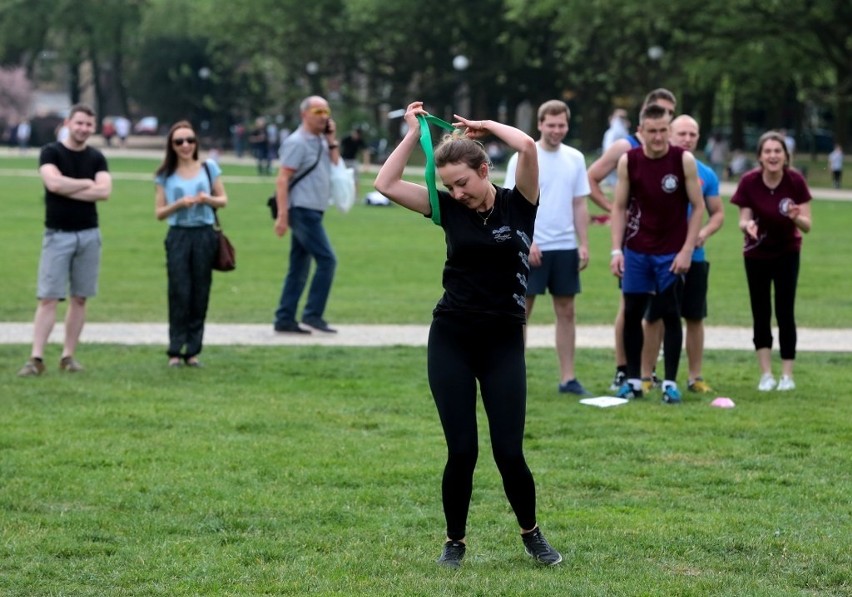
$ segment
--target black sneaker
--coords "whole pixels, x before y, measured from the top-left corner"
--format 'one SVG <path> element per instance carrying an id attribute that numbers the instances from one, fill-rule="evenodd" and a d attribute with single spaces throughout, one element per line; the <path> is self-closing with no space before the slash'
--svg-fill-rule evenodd
<path id="1" fill-rule="evenodd" d="M 302 323 L 310 328 L 314 330 L 319 331 L 326 333 L 337 333 L 336 329 L 330 327 L 326 321 L 320 318 L 313 318 L 309 319 L 303 319 Z"/>
<path id="2" fill-rule="evenodd" d="M 525 548 L 526 553 L 532 557 L 539 563 L 545 565 L 557 565 L 563 560 L 562 555 L 550 545 L 537 526 L 533 531 L 521 535 Z"/>
<path id="3" fill-rule="evenodd" d="M 444 544 L 441 556 L 438 558 L 437 563 L 440 565 L 452 568 L 459 568 L 466 551 L 466 547 L 464 543 L 457 541 L 448 541 Z"/>
<path id="4" fill-rule="evenodd" d="M 309 334 L 311 333 L 311 331 L 300 326 L 294 321 L 282 323 L 277 323 L 273 326 L 275 331 L 281 333 Z"/>
<path id="5" fill-rule="evenodd" d="M 616 370 L 614 377 L 610 386 L 610 391 L 616 391 L 620 389 L 622 385 L 626 382 L 626 373 L 620 370 Z"/>

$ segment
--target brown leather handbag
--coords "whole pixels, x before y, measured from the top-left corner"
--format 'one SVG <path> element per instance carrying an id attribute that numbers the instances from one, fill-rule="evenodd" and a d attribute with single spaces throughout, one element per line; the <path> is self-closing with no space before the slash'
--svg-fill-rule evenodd
<path id="1" fill-rule="evenodd" d="M 213 265 L 213 270 L 225 272 L 232 271 L 236 268 L 236 251 L 233 245 L 223 231 L 218 218 L 218 210 L 213 208 L 215 221 L 214 228 L 217 237 L 218 249 Z M 203 165 L 210 183 L 211 193 L 212 195 L 212 178 L 206 161 Z"/>

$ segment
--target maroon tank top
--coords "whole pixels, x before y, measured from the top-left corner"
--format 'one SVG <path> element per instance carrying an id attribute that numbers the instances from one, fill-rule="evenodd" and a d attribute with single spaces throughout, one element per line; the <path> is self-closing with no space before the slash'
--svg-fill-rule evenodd
<path id="1" fill-rule="evenodd" d="M 654 159 L 648 158 L 641 147 L 628 151 L 627 158 L 629 185 L 627 223 L 625 233 L 625 246 L 633 251 L 653 255 L 666 255 L 679 252 L 685 243 L 688 228 L 687 213 L 689 202 L 686 190 L 682 158 L 684 150 L 671 145 L 664 156 Z"/>

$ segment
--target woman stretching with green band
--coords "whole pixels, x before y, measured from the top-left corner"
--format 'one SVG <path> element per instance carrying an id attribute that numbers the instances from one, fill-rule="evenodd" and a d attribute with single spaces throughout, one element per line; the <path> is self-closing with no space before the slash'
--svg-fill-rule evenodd
<path id="1" fill-rule="evenodd" d="M 526 380 L 524 338 L 526 282 L 529 272 L 528 258 L 539 197 L 537 151 L 533 139 L 516 128 L 488 120 L 471 120 L 455 115 L 456 134 L 446 136 L 433 152 L 437 173 L 446 190 L 436 192 L 440 213 L 437 223 L 443 228 L 448 252 L 443 274 L 444 293 L 434 310 L 428 345 L 428 379 L 447 442 L 448 454 L 442 482 L 443 505 L 447 525 L 446 540 L 438 564 L 459 567 L 466 550 L 466 526 L 478 449 L 476 409 L 478 383 L 488 421 L 493 453 L 506 494 L 518 522 L 526 552 L 541 564 L 557 565 L 563 557 L 549 545 L 537 526 L 535 484 L 523 455 L 526 402 Z M 427 115 L 420 101 L 409 104 L 405 116 L 409 131 L 384 164 L 374 184 L 377 190 L 398 204 L 430 218 L 433 214 L 428 187 L 402 180 L 403 171 L 420 138 L 422 117 Z M 515 188 L 499 188 L 489 181 L 489 159 L 479 139 L 493 134 L 519 154 Z"/>

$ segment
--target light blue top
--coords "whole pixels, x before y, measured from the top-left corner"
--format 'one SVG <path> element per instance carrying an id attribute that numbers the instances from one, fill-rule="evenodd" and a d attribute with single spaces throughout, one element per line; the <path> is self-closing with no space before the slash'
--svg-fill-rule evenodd
<path id="1" fill-rule="evenodd" d="M 705 207 L 709 208 L 706 201 L 710 197 L 719 196 L 719 181 L 718 177 L 712 169 L 702 162 L 696 159 L 697 170 L 703 196 L 705 200 Z M 704 247 L 698 247 L 693 251 L 692 261 L 698 262 L 702 262 L 706 260 L 705 251 Z M 688 216 L 691 215 L 691 204 L 688 211 Z"/>
<path id="2" fill-rule="evenodd" d="M 287 137 L 281 145 L 280 154 L 280 165 L 292 172 L 291 180 L 305 172 L 316 163 L 316 167 L 289 191 L 288 206 L 309 209 L 324 212 L 328 207 L 331 194 L 330 187 L 331 164 L 327 142 L 325 136 L 311 134 L 301 125 L 296 131 Z"/>
<path id="3" fill-rule="evenodd" d="M 155 183 L 163 187 L 167 204 L 172 204 L 186 196 L 192 196 L 202 191 L 212 195 L 212 186 L 203 165 L 197 175 L 191 178 L 180 177 L 177 173 L 173 173 L 167 177 L 160 175 L 155 178 Z M 198 204 L 186 209 L 180 209 L 168 217 L 169 226 L 188 227 L 196 227 L 213 225 L 215 221 L 215 215 L 212 207 L 206 204 Z M 210 172 L 210 177 L 215 181 L 221 174 L 221 168 L 214 160 L 205 160 Z"/>

